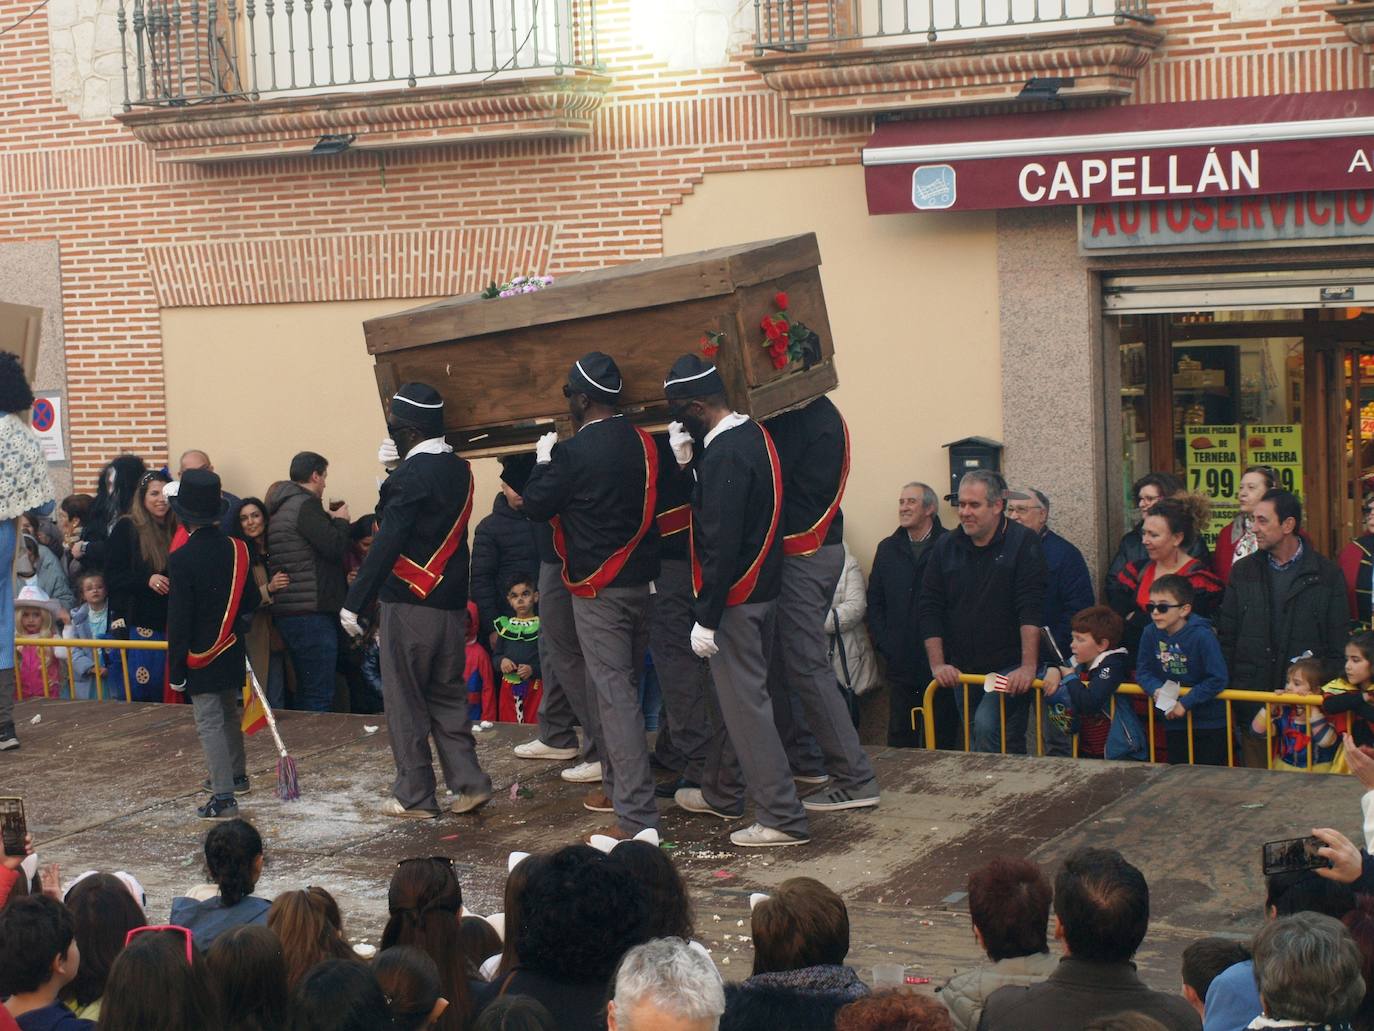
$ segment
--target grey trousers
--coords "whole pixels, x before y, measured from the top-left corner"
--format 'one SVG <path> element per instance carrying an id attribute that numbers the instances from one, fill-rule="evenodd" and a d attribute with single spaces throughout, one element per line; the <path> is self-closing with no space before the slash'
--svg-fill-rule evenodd
<path id="1" fill-rule="evenodd" d="M 16 699 L 16 674 L 14 668 L 0 670 L 0 727 L 13 723 L 13 712 Z"/>
<path id="2" fill-rule="evenodd" d="M 196 728 L 208 766 L 213 794 L 218 797 L 234 797 L 234 778 L 246 776 L 244 744 L 237 704 L 240 692 L 232 689 L 224 691 L 194 694 L 190 696 Z"/>
<path id="3" fill-rule="evenodd" d="M 598 745 L 601 757 L 603 790 L 612 802 L 620 829 L 632 834 L 658 825 L 659 816 L 650 769 L 644 721 L 639 696 L 648 639 L 650 596 L 648 583 L 639 586 L 603 588 L 594 598 L 572 597 L 572 608 L 585 662 L 588 685 L 595 693 L 598 716 Z"/>
<path id="4" fill-rule="evenodd" d="M 380 656 L 386 718 L 396 771 L 392 794 L 407 809 L 439 810 L 430 741 L 432 737 L 448 788 L 455 793 L 490 793 L 492 783 L 478 762 L 470 724 L 464 675 L 467 614 L 465 610 L 444 610 L 402 603 L 383 603 L 380 607 Z"/>
<path id="5" fill-rule="evenodd" d="M 874 769 L 863 750 L 841 694 L 829 656 L 825 623 L 844 562 L 843 545 L 827 545 L 811 556 L 793 556 L 784 558 L 780 594 L 772 624 L 772 651 L 769 667 L 769 684 L 778 730 L 794 772 L 804 774 L 818 772 L 804 758 L 811 738 L 836 789 L 852 789 L 875 779 Z"/>
<path id="6" fill-rule="evenodd" d="M 539 740 L 553 748 L 579 747 L 576 725 L 582 726 L 581 759 L 587 762 L 599 762 L 597 719 L 594 698 L 587 688 L 585 663 L 579 642 L 572 607 L 572 597 L 562 579 L 561 563 L 541 563 L 538 577 L 540 629 L 539 648 L 544 681 L 542 698 L 538 714 Z"/>
<path id="7" fill-rule="evenodd" d="M 709 661 L 721 723 L 713 727 L 702 783 L 703 795 L 711 805 L 729 812 L 739 809 L 746 795 L 754 803 L 756 823 L 792 834 L 807 835 L 807 814 L 799 801 L 785 753 L 777 732 L 767 685 L 767 668 L 763 646 L 765 626 L 775 605 L 772 601 L 727 607 L 714 636 L 719 650 Z"/>
<path id="8" fill-rule="evenodd" d="M 667 767 L 676 769 L 688 780 L 701 783 L 707 750 L 711 735 L 711 723 L 707 710 L 707 693 L 711 690 L 709 665 L 694 655 L 690 645 L 691 629 L 694 623 L 692 582 L 689 562 L 685 560 L 663 560 L 655 586 L 651 612 L 649 645 L 658 675 L 668 727 L 666 736 L 661 726 L 658 741 L 665 742 L 665 752 L 671 747 L 671 754 L 660 756 Z"/>

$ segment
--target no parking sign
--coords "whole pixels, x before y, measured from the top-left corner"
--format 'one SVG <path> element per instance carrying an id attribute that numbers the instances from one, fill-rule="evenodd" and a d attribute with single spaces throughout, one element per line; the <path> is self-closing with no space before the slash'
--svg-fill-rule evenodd
<path id="1" fill-rule="evenodd" d="M 40 443 L 44 456 L 48 462 L 65 461 L 65 455 L 61 419 L 61 399 L 59 395 L 46 394 L 36 396 L 31 415 L 31 426 Z"/>

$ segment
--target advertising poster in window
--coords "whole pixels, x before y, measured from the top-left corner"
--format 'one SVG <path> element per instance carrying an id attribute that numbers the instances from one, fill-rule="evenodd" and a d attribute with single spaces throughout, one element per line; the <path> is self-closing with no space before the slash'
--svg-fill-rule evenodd
<path id="1" fill-rule="evenodd" d="M 1243 432 L 1247 465 L 1263 465 L 1271 467 L 1277 475 L 1278 486 L 1301 497 L 1303 484 L 1302 429 L 1301 425 L 1251 425 L 1245 427 Z"/>
<path id="2" fill-rule="evenodd" d="M 1212 517 L 1203 534 L 1209 549 L 1214 549 L 1218 535 L 1228 522 L 1234 519 L 1238 511 L 1236 496 L 1243 467 L 1241 452 L 1241 427 L 1235 424 L 1219 425 L 1189 425 L 1184 427 L 1186 451 L 1187 486 L 1189 491 L 1205 495 L 1212 500 Z"/>

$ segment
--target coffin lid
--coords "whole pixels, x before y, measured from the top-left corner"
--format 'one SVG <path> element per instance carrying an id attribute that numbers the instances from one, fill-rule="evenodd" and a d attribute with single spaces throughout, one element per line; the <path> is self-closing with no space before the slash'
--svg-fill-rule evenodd
<path id="1" fill-rule="evenodd" d="M 679 256 L 652 259 L 558 277 L 553 285 L 532 294 L 486 300 L 477 293 L 466 294 L 364 322 L 367 352 L 376 355 L 448 341 L 722 295 L 821 264 L 815 233 L 798 235 L 713 249 Z"/>

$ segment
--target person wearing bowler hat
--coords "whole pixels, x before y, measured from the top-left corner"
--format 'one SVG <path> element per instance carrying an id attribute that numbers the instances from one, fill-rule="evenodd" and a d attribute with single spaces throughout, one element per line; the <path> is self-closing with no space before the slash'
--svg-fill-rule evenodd
<path id="1" fill-rule="evenodd" d="M 730 835 L 733 844 L 744 847 L 768 847 L 809 843 L 808 823 L 775 722 L 769 693 L 765 637 L 783 584 L 782 475 L 779 457 L 766 430 L 746 416 L 732 411 L 718 369 L 692 353 L 675 361 L 663 386 L 677 422 L 669 430 L 679 443 L 678 461 L 690 460 L 697 481 L 692 495 L 691 560 L 695 600 L 689 641 L 695 653 L 709 662 L 722 724 L 714 725 L 700 788 L 680 788 L 674 797 L 680 808 L 733 821 L 743 816 L 746 790 L 755 807 L 755 823 Z"/>
<path id="2" fill-rule="evenodd" d="M 433 818 L 439 815 L 430 739 L 434 741 L 448 788 L 453 792 L 450 812 L 469 813 L 490 801 L 492 784 L 478 762 L 469 716 L 465 678 L 469 574 L 468 524 L 472 509 L 474 487 L 470 467 L 444 440 L 444 400 L 432 386 L 414 381 L 401 386 L 389 403 L 388 430 L 377 457 L 392 470 L 382 485 L 377 510 L 380 526 L 349 590 L 339 620 L 345 631 L 356 638 L 365 632 L 357 615 L 379 599 L 380 656 L 386 715 L 396 771 L 391 797 L 382 806 L 383 814 L 405 818 Z"/>
<path id="3" fill-rule="evenodd" d="M 202 819 L 232 818 L 239 813 L 234 793 L 249 790 L 238 705 L 245 678 L 247 624 L 261 600 L 257 587 L 247 591 L 252 562 L 245 541 L 227 536 L 219 529 L 229 504 L 222 495 L 220 476 L 206 469 L 187 469 L 169 503 L 189 535 L 186 543 L 168 556 L 168 673 L 171 690 L 188 693 L 209 772 L 211 798 L 196 811 Z"/>
<path id="4" fill-rule="evenodd" d="M 651 582 L 659 575 L 659 538 L 655 523 L 659 451 L 651 437 L 622 416 L 617 409 L 623 387 L 620 371 L 611 356 L 592 351 L 573 363 L 563 390 L 576 433 L 559 444 L 556 433 L 546 433 L 536 444 L 536 462 L 523 491 L 523 510 L 530 519 L 552 523 L 554 547 L 562 562 L 562 579 L 572 597 L 572 611 L 585 666 L 592 735 L 600 752 L 602 789 L 592 791 L 582 805 L 593 812 L 614 812 L 618 821 L 603 832 L 622 839 L 658 825 L 659 816 L 651 777 L 639 689 L 648 639 Z"/>

